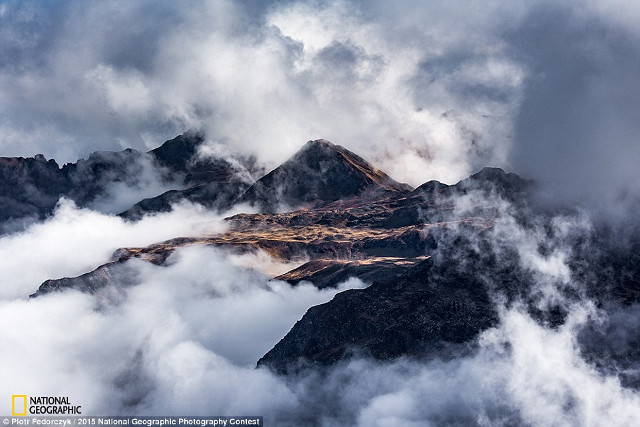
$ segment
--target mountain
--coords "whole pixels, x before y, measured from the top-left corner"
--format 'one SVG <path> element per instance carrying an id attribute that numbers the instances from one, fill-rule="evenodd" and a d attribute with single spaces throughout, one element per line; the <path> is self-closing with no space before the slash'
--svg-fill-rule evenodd
<path id="1" fill-rule="evenodd" d="M 482 228 L 469 222 L 463 223 L 464 231 L 452 231 L 445 226 L 433 231 L 436 245 L 429 250 L 430 257 L 394 269 L 396 274 L 380 274 L 374 277 L 369 287 L 341 292 L 328 302 L 311 308 L 275 346 L 258 361 L 258 366 L 266 366 L 282 374 L 294 374 L 300 370 L 328 365 L 353 357 L 370 357 L 382 360 L 390 360 L 408 356 L 419 359 L 467 354 L 473 351 L 476 339 L 480 333 L 498 324 L 499 315 L 495 297 L 500 294 L 507 302 L 528 301 L 528 291 L 534 286 L 534 277 L 520 266 L 519 256 L 507 248 L 495 248 L 487 238 L 492 226 L 488 218 Z"/>
<path id="2" fill-rule="evenodd" d="M 498 314 L 481 279 L 450 266 L 437 270 L 431 258 L 410 267 L 398 277 L 391 277 L 375 282 L 366 289 L 356 289 L 340 293 L 330 302 L 311 308 L 283 339 L 259 361 L 258 365 L 265 365 L 283 373 L 315 365 L 329 365 L 352 356 L 367 356 L 379 359 L 393 359 L 404 356 L 442 355 L 468 347 L 474 338 L 482 331 L 498 323 Z"/>
<path id="3" fill-rule="evenodd" d="M 316 207 L 333 201 L 355 196 L 373 199 L 383 193 L 405 193 L 411 191 L 411 187 L 397 182 L 355 154 L 344 148 L 322 139 L 307 142 L 296 154 L 274 170 L 252 183 L 238 178 L 256 175 L 260 170 L 249 162 L 245 162 L 242 170 L 237 170 L 229 163 L 222 160 L 218 160 L 219 174 L 212 171 L 208 173 L 192 172 L 188 177 L 189 181 L 197 179 L 200 183 L 184 190 L 172 190 L 156 197 L 143 200 L 120 215 L 127 219 L 139 219 L 144 213 L 163 212 L 171 210 L 171 205 L 185 199 L 204 206 L 221 210 L 226 210 L 237 204 L 248 203 L 263 212 L 276 212 L 282 209 L 289 210 L 303 206 Z M 157 149 L 163 157 L 171 158 L 171 152 L 178 150 L 181 154 L 188 150 L 182 148 L 183 143 L 178 138 Z M 173 160 L 172 166 L 179 171 L 182 164 Z"/>
<path id="4" fill-rule="evenodd" d="M 137 259 L 163 267 L 171 254 L 182 247 L 198 245 L 214 246 L 233 253 L 264 251 L 276 260 L 302 263 L 297 268 L 273 278 L 296 286 L 305 280 L 320 288 L 334 287 L 354 276 L 371 286 L 338 293 L 330 302 L 310 308 L 283 338 L 256 363 L 282 374 L 293 374 L 308 368 L 331 365 L 352 357 L 369 357 L 377 359 L 453 357 L 475 351 L 479 334 L 499 323 L 499 305 L 518 305 L 551 329 L 564 324 L 567 309 L 557 302 L 541 304 L 535 288 L 538 278 L 523 259 L 522 248 L 507 239 L 495 238 L 495 230 L 503 215 L 508 215 L 522 233 L 546 233 L 545 242 L 558 238 L 550 226 L 548 212 L 537 212 L 531 198 L 536 184 L 499 168 L 485 168 L 452 186 L 431 180 L 413 190 L 395 181 L 353 153 L 323 140 L 311 141 L 285 163 L 251 184 L 235 177 L 240 174 L 238 165 L 222 158 L 197 167 L 197 160 L 181 161 L 197 152 L 187 137 L 169 141 L 155 154 L 158 165 L 194 184 L 188 188 L 137 203 L 138 212 L 128 211 L 127 217 L 170 208 L 171 202 L 187 198 L 207 206 L 231 206 L 237 203 L 252 203 L 262 211 L 254 214 L 241 213 L 226 218 L 229 230 L 212 236 L 178 237 L 145 247 L 118 249 L 106 263 L 78 277 L 46 280 L 31 297 L 74 289 L 94 295 L 101 305 L 119 304 L 139 281 L 130 260 Z M 637 245 L 629 248 L 618 243 L 614 234 L 599 231 L 571 238 L 565 260 L 580 288 L 557 288 L 563 300 L 579 303 L 585 298 L 605 310 L 640 304 L 640 263 Z M 622 350 L 609 342 L 601 327 L 586 328 L 580 345 L 596 363 L 614 370 L 627 366 L 634 357 L 634 346 Z M 39 157 L 26 161 L 36 176 L 52 173 L 58 166 Z M 533 250 L 543 259 L 554 254 L 553 248 L 541 244 Z M 635 381 L 632 372 L 620 375 L 627 384 Z M 508 202 L 508 212 L 500 207 Z M 296 208 L 282 211 L 288 205 Z"/>
<path id="5" fill-rule="evenodd" d="M 0 223 L 29 217 L 42 219 L 53 211 L 60 197 L 66 197 L 72 200 L 79 206 L 89 206 L 102 197 L 106 197 L 111 185 L 120 184 L 129 187 L 137 187 L 155 170 L 160 171 L 160 167 L 152 155 L 129 149 L 118 152 L 94 152 L 86 159 L 81 159 L 75 163 L 69 163 L 60 167 L 54 159 L 48 160 L 40 154 L 32 158 L 0 158 L 0 187 L 2 202 L 0 206 Z M 173 176 L 167 176 L 166 181 L 172 180 Z"/>
<path id="6" fill-rule="evenodd" d="M 130 187 L 137 187 L 148 173 L 156 173 L 164 176 L 165 182 L 179 179 L 175 172 L 187 173 L 185 168 L 171 170 L 166 167 L 179 163 L 185 164 L 185 159 L 167 162 L 169 147 L 175 145 L 173 141 L 168 141 L 163 145 L 166 149 L 144 153 L 131 149 L 127 149 L 120 152 L 94 152 L 86 159 L 81 159 L 74 163 L 68 163 L 60 167 L 54 159 L 46 160 L 42 154 L 31 158 L 16 157 L 12 158 L 0 158 L 0 188 L 2 196 L 0 207 L 0 222 L 4 223 L 9 220 L 18 220 L 27 217 L 43 218 L 51 213 L 62 196 L 72 200 L 79 206 L 87 206 L 105 194 L 111 185 L 120 183 Z M 181 137 L 185 151 L 173 150 L 174 159 L 192 155 L 195 149 L 202 141 L 201 135 L 187 133 Z"/>
<path id="7" fill-rule="evenodd" d="M 241 198 L 241 202 L 248 202 L 259 207 L 264 211 L 269 212 L 277 211 L 278 207 L 293 208 L 306 204 L 313 205 L 366 194 L 378 194 L 382 192 L 402 193 L 411 191 L 411 187 L 397 182 L 377 169 L 360 157 L 340 146 L 321 139 L 308 142 L 301 150 L 283 164 L 254 183 Z"/>
<path id="8" fill-rule="evenodd" d="M 185 133 L 165 142 L 160 146 L 150 151 L 149 154 L 153 156 L 160 165 L 165 167 L 174 172 L 181 172 L 187 174 L 191 172 L 191 167 L 192 161 L 196 156 L 199 147 L 204 141 L 204 134 L 200 132 L 189 131 Z"/>
<path id="9" fill-rule="evenodd" d="M 123 185 L 130 188 L 142 187 L 149 178 L 159 180 L 167 186 L 176 185 L 184 187 L 180 190 L 174 190 L 140 201 L 121 215 L 129 219 L 139 219 L 143 214 L 171 210 L 171 204 L 185 199 L 211 208 L 225 209 L 243 193 L 252 182 L 247 182 L 247 176 L 260 174 L 261 170 L 252 158 L 237 157 L 228 159 L 198 156 L 198 151 L 204 140 L 204 135 L 199 132 L 190 131 L 165 142 L 161 146 L 146 153 L 131 149 L 126 149 L 120 152 L 94 152 L 86 159 L 81 159 L 74 163 L 68 163 L 60 167 L 54 159 L 48 160 L 41 154 L 31 158 L 15 157 L 0 157 L 0 233 L 12 221 L 19 221 L 30 218 L 41 219 L 52 213 L 60 197 L 71 198 L 79 207 L 87 207 L 102 199 L 108 198 L 110 189 L 115 185 Z"/>
<path id="10" fill-rule="evenodd" d="M 229 231 L 218 235 L 199 238 L 177 238 L 142 248 L 121 248 L 115 252 L 112 261 L 99 267 L 95 271 L 75 278 L 47 280 L 33 296 L 70 288 L 93 293 L 103 287 L 117 286 L 117 282 L 110 280 L 112 268 L 132 258 L 138 258 L 160 265 L 176 250 L 187 245 L 208 245 L 222 247 L 241 253 L 261 249 L 276 259 L 284 261 L 312 259 L 300 267 L 278 278 L 294 284 L 302 280 L 309 280 L 319 287 L 332 287 L 348 277 L 375 278 L 394 277 L 409 266 L 422 261 L 437 248 L 436 236 L 448 228 L 461 227 L 476 234 L 491 228 L 495 221 L 494 207 L 480 205 L 470 217 L 457 218 L 451 203 L 452 195 L 470 191 L 471 185 L 466 181 L 450 186 L 432 181 L 409 193 L 401 184 L 398 189 L 376 188 L 360 197 L 354 195 L 315 207 L 278 213 L 239 214 L 226 218 L 230 227 Z M 518 191 L 524 193 L 530 182 L 519 178 Z M 488 190 L 482 178 L 476 178 L 477 188 Z M 495 169 L 493 173 L 507 175 L 503 170 Z M 308 143 L 301 152 L 314 145 Z M 503 191 L 496 187 L 491 187 L 491 191 Z M 324 141 L 318 144 L 330 147 Z"/>
<path id="11" fill-rule="evenodd" d="M 70 182 L 61 171 L 55 160 L 46 160 L 43 155 L 37 155 L 32 158 L 15 157 L 11 158 L 5 157 L 0 158 L 0 222 L 4 224 L 9 220 L 13 219 L 17 220 L 26 217 L 42 217 L 51 211 L 57 202 L 60 195 L 69 190 Z"/>

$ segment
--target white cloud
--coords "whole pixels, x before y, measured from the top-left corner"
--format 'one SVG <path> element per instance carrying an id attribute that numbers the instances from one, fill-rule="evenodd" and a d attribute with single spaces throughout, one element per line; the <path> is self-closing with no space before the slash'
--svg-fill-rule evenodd
<path id="1" fill-rule="evenodd" d="M 358 152 L 396 178 L 418 186 L 430 178 L 452 183 L 485 165 L 502 166 L 533 176 L 588 199 L 584 187 L 610 193 L 618 200 L 628 197 L 638 155 L 633 136 L 637 133 L 634 94 L 638 33 L 632 23 L 638 9 L 631 1 L 617 1 L 614 7 L 599 1 L 558 3 L 490 1 L 479 5 L 370 2 L 273 2 L 253 8 L 225 0 L 158 7 L 154 1 L 130 4 L 114 1 L 93 5 L 71 0 L 62 8 L 5 2 L 1 19 L 5 43 L 0 45 L 0 88 L 5 96 L 0 106 L 0 148 L 3 155 L 31 155 L 39 152 L 67 163 L 98 149 L 151 148 L 189 128 L 205 128 L 211 141 L 227 144 L 234 151 L 255 153 L 273 168 L 308 140 L 323 137 Z M 22 49 L 16 51 L 15 39 L 29 40 Z"/>
<path id="2" fill-rule="evenodd" d="M 257 414 L 277 425 L 298 425 L 311 422 L 320 425 L 434 425 L 449 424 L 510 425 L 522 423 L 553 425 L 632 425 L 640 421 L 640 397 L 634 390 L 622 387 L 617 377 L 603 374 L 585 361 L 578 344 L 578 334 L 591 319 L 604 317 L 587 301 L 567 301 L 568 320 L 555 330 L 540 325 L 517 305 L 500 310 L 500 323 L 480 336 L 477 352 L 448 360 L 379 362 L 357 359 L 287 379 L 255 366 L 256 361 L 280 340 L 309 307 L 329 300 L 340 290 L 365 286 L 354 279 L 335 289 L 318 290 L 310 284 L 291 285 L 272 280 L 261 271 L 286 268 L 260 255 L 230 255 L 221 249 L 192 246 L 174 252 L 163 267 L 132 259 L 129 264 L 138 285 L 126 288 L 126 298 L 114 305 L 100 305 L 89 295 L 71 291 L 25 300 L 44 275 L 78 274 L 105 260 L 115 247 L 137 245 L 179 235 L 200 234 L 222 230 L 218 217 L 191 206 L 177 206 L 173 213 L 149 217 L 135 224 L 124 223 L 118 218 L 75 208 L 65 201 L 52 219 L 1 239 L 4 277 L 12 279 L 4 284 L 0 309 L 0 377 L 0 394 L 67 395 L 71 401 L 82 405 L 85 414 Z M 497 247 L 510 245 L 518 251 L 523 267 L 533 272 L 538 291 L 553 290 L 556 300 L 562 299 L 561 287 L 573 285 L 565 270 L 571 237 L 590 230 L 587 218 L 565 216 L 552 219 L 553 241 L 535 225 L 527 229 L 510 220 L 510 206 L 494 201 L 501 218 L 493 231 L 485 235 Z M 458 215 L 466 215 L 476 196 L 471 192 L 456 207 Z M 615 321 L 632 325 L 638 323 L 636 309 Z M 550 248 L 545 257 L 537 249 L 543 242 Z"/>
<path id="3" fill-rule="evenodd" d="M 195 236 L 222 231 L 226 228 L 219 215 L 211 213 L 196 205 L 176 205 L 173 212 L 148 217 L 134 224 L 126 222 L 119 217 L 101 214 L 94 211 L 76 208 L 71 201 L 62 199 L 53 217 L 45 222 L 31 225 L 25 231 L 3 236 L 0 240 L 0 258 L 4 259 L 0 270 L 3 277 L 3 285 L 0 291 L 0 298 L 25 297 L 34 292 L 44 280 L 81 275 L 108 261 L 115 250 L 122 247 L 133 247 L 144 246 L 174 237 L 185 236 Z"/>
<path id="4" fill-rule="evenodd" d="M 205 127 L 211 140 L 227 143 L 236 150 L 255 153 L 272 167 L 286 159 L 307 140 L 323 137 L 356 151 L 398 179 L 416 185 L 434 177 L 449 182 L 459 180 L 482 163 L 504 164 L 508 143 L 509 123 L 524 70 L 506 55 L 503 43 L 491 33 L 486 15 L 460 27 L 459 15 L 451 16 L 444 8 L 432 7 L 416 14 L 425 22 L 395 22 L 387 5 L 371 16 L 350 2 L 273 4 L 259 20 L 250 20 L 248 11 L 229 1 L 216 1 L 177 9 L 170 7 L 151 12 L 151 2 L 131 6 L 109 1 L 95 8 L 71 1 L 60 26 L 47 43 L 38 44 L 26 53 L 44 64 L 35 68 L 26 60 L 20 74 L 5 73 L 0 80 L 7 101 L 0 109 L 4 114 L 2 150 L 8 155 L 29 155 L 34 149 L 62 161 L 73 161 L 96 149 L 114 149 L 124 145 L 145 149 L 190 127 Z M 448 63 L 450 50 L 471 56 L 474 60 L 453 65 L 453 72 L 434 74 L 424 65 L 441 57 Z M 459 87 L 470 84 L 500 90 L 505 99 L 486 102 L 485 95 L 471 92 L 459 95 Z M 25 153 L 19 135 L 32 134 L 31 150 Z M 150 25 L 145 15 L 157 15 L 158 25 Z M 48 135 L 67 142 L 63 145 L 51 144 Z M 36 27 L 44 38 L 49 28 Z M 142 24 L 121 27 L 129 21 Z M 33 132 L 34 127 L 48 132 Z"/>

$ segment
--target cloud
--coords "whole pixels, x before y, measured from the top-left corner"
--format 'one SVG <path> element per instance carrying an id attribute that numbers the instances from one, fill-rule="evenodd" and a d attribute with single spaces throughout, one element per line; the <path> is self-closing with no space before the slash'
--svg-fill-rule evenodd
<path id="1" fill-rule="evenodd" d="M 90 6 L 83 2 L 71 1 L 55 6 L 6 2 L 3 27 L 14 39 L 27 30 L 34 35 L 31 46 L 17 53 L 9 42 L 2 47 L 5 60 L 0 86 L 6 95 L 0 125 L 3 153 L 9 155 L 40 153 L 68 162 L 97 149 L 149 148 L 189 127 L 205 128 L 211 142 L 223 142 L 241 151 L 255 153 L 272 167 L 284 160 L 308 140 L 323 137 L 362 154 L 398 179 L 417 185 L 432 177 L 451 182 L 461 179 L 479 165 L 505 163 L 511 119 L 525 70 L 505 52 L 504 42 L 494 35 L 485 15 L 461 22 L 462 11 L 430 6 L 407 23 L 381 2 L 367 14 L 359 3 L 276 3 L 252 9 L 225 1 L 156 7 L 155 2 L 140 2 L 133 5 L 115 1 Z"/>
<path id="2" fill-rule="evenodd" d="M 92 209 L 103 213 L 117 214 L 125 211 L 141 200 L 157 196 L 171 190 L 183 189 L 184 185 L 179 179 L 167 180 L 163 175 L 167 171 L 163 168 L 157 166 L 151 157 L 141 156 L 137 158 L 129 159 L 129 163 L 122 165 L 123 167 L 117 170 L 117 174 L 109 173 L 102 177 L 102 182 L 98 181 L 104 185 L 103 191 L 87 205 Z M 85 167 L 82 172 L 77 172 L 73 179 L 77 182 L 93 183 L 95 176 L 90 168 Z M 72 198 L 75 194 L 74 189 L 81 195 L 87 190 L 80 188 L 74 188 L 71 193 Z M 84 184 L 89 186 L 92 184 Z"/>
<path id="3" fill-rule="evenodd" d="M 144 246 L 178 236 L 195 236 L 223 231 L 225 227 L 219 215 L 207 211 L 200 206 L 187 204 L 174 206 L 173 213 L 152 216 L 134 224 L 126 222 L 119 217 L 106 215 L 86 209 L 77 209 L 71 200 L 62 199 L 53 217 L 45 222 L 33 224 L 23 231 L 3 236 L 0 240 L 0 257 L 5 261 L 0 268 L 4 283 L 0 291 L 0 298 L 24 297 L 34 292 L 43 281 L 53 278 L 72 277 L 82 274 L 109 260 L 114 251 L 121 247 L 131 247 Z"/>
<path id="4" fill-rule="evenodd" d="M 366 286 L 354 278 L 334 289 L 319 290 L 308 282 L 293 287 L 284 282 L 272 281 L 261 271 L 245 265 L 274 267 L 274 262 L 260 254 L 230 255 L 219 249 L 194 246 L 176 251 L 162 267 L 134 259 L 128 262 L 131 275 L 138 285 L 126 289 L 127 297 L 119 304 L 98 308 L 92 296 L 70 291 L 29 300 L 25 298 L 40 282 L 40 275 L 74 274 L 106 260 L 113 247 L 157 241 L 170 229 L 171 236 L 219 232 L 223 227 L 218 218 L 193 206 L 178 206 L 172 213 L 148 217 L 134 224 L 63 203 L 52 220 L 32 226 L 24 232 L 1 238 L 5 282 L 0 302 L 2 384 L 0 394 L 7 395 L 18 391 L 34 395 L 66 395 L 84 406 L 86 413 L 121 413 L 134 412 L 207 413 L 211 410 L 265 412 L 271 403 L 264 400 L 264 396 L 282 400 L 278 407 L 286 407 L 291 393 L 282 380 L 263 370 L 255 371 L 255 364 L 310 306 L 325 302 L 342 290 Z M 33 241 L 39 245 L 38 258 L 33 256 Z M 211 395 L 217 397 L 214 405 L 210 401 Z"/>
<path id="5" fill-rule="evenodd" d="M 437 360 L 423 363 L 406 360 L 385 363 L 356 359 L 319 373 L 310 372 L 294 379 L 285 380 L 264 369 L 255 369 L 245 353 L 237 358 L 238 347 L 258 355 L 290 327 L 284 320 L 294 321 L 304 310 L 306 304 L 327 300 L 334 291 L 320 292 L 307 285 L 297 289 L 267 282 L 231 269 L 214 251 L 195 250 L 184 252 L 171 268 L 149 267 L 153 272 L 148 282 L 130 290 L 128 301 L 106 312 L 94 312 L 92 297 L 71 292 L 31 301 L 1 302 L 0 315 L 3 324 L 2 395 L 8 396 L 17 389 L 30 394 L 66 395 L 83 406 L 86 414 L 262 414 L 269 422 L 281 425 L 446 425 L 458 423 L 483 425 L 542 424 L 548 425 L 601 424 L 630 425 L 639 421 L 639 395 L 622 387 L 615 376 L 604 376 L 583 361 L 574 340 L 575 328 L 584 312 L 574 313 L 575 319 L 556 331 L 544 328 L 516 308 L 503 312 L 500 326 L 483 333 L 477 354 L 451 360 Z M 182 273 L 179 282 L 152 283 L 153 278 L 174 274 L 173 268 L 189 268 L 189 257 L 213 259 L 212 272 L 219 272 L 217 262 L 224 262 L 224 274 L 238 274 L 233 282 L 203 280 L 202 274 L 186 278 Z M 218 333 L 231 325 L 236 335 Z M 256 312 L 257 301 L 262 308 Z"/>
<path id="6" fill-rule="evenodd" d="M 482 5 L 403 2 L 403 7 L 382 2 L 253 2 L 250 6 L 221 0 L 206 3 L 188 2 L 179 7 L 168 3 L 108 1 L 93 5 L 73 0 L 54 4 L 3 2 L 0 87 L 5 95 L 1 108 L 0 139 L 4 155 L 30 155 L 39 152 L 62 161 L 73 161 L 96 149 L 151 148 L 188 128 L 205 128 L 211 142 L 228 144 L 235 151 L 255 154 L 273 168 L 308 140 L 323 137 L 362 154 L 396 178 L 417 185 L 431 178 L 452 183 L 485 165 L 506 166 L 583 198 L 591 194 L 612 193 L 619 199 L 629 196 L 638 158 L 636 103 L 639 35 L 630 17 L 640 13 L 633 3 L 620 0 L 614 8 L 596 0 L 558 5 L 553 2 L 489 2 Z"/>
<path id="7" fill-rule="evenodd" d="M 0 240 L 4 257 L 12 256 L 2 276 L 7 278 L 0 303 L 0 376 L 0 396 L 22 393 L 37 395 L 62 395 L 83 406 L 84 414 L 257 414 L 277 425 L 502 425 L 525 424 L 564 425 L 633 425 L 640 419 L 640 397 L 635 389 L 623 387 L 615 372 L 602 371 L 585 358 L 583 332 L 590 323 L 602 324 L 609 315 L 583 299 L 568 299 L 562 288 L 579 285 L 567 270 L 575 238 L 591 232 L 588 217 L 564 215 L 543 223 L 531 217 L 525 225 L 513 219 L 514 206 L 484 197 L 499 212 L 497 226 L 484 235 L 500 262 L 512 247 L 518 254 L 518 266 L 532 273 L 535 285 L 531 294 L 542 302 L 564 303 L 568 311 L 566 322 L 555 329 L 539 324 L 522 304 L 499 305 L 500 323 L 479 336 L 477 351 L 456 358 L 419 361 L 406 359 L 385 362 L 355 359 L 285 379 L 255 365 L 258 358 L 271 348 L 311 306 L 328 301 L 341 290 L 366 286 L 358 280 L 350 280 L 336 289 L 319 290 L 307 282 L 294 287 L 271 279 L 261 270 L 282 268 L 260 254 L 230 255 L 220 248 L 188 247 L 174 252 L 163 267 L 133 259 L 127 263 L 137 284 L 126 288 L 126 298 L 113 305 L 99 307 L 91 296 L 72 291 L 50 294 L 29 301 L 25 297 L 41 279 L 29 271 L 67 274 L 108 255 L 114 246 L 137 245 L 161 239 L 165 232 L 173 235 L 220 231 L 220 219 L 189 205 L 180 206 L 172 213 L 153 216 L 134 224 L 63 203 L 51 220 Z M 628 333 L 640 322 L 637 307 L 610 316 L 610 332 L 590 340 L 623 352 L 633 342 Z M 454 214 L 467 217 L 478 196 L 471 192 L 456 201 Z M 479 240 L 462 227 L 451 232 Z M 35 241 L 41 249 L 35 258 L 31 249 Z M 77 262 L 67 267 L 62 260 L 75 257 Z"/>
<path id="8" fill-rule="evenodd" d="M 640 72 L 639 35 L 620 14 L 621 10 L 638 13 L 637 7 L 621 2 L 619 11 L 609 10 L 601 15 L 593 15 L 589 9 L 556 5 L 534 8 L 528 13 L 517 30 L 508 32 L 506 39 L 522 57 L 531 73 L 524 87 L 523 100 L 516 121 L 512 161 L 515 168 L 537 179 L 543 184 L 548 197 L 565 202 L 586 202 L 589 207 L 607 210 L 619 210 L 620 205 L 639 196 L 636 184 L 639 178 L 636 165 L 640 159 L 640 153 L 638 117 L 640 88 L 635 77 Z M 602 2 L 590 2 L 598 11 L 602 11 Z"/>

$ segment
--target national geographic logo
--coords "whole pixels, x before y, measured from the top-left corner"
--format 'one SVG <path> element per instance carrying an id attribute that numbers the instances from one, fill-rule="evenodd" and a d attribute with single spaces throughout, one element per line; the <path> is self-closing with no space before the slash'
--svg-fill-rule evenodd
<path id="1" fill-rule="evenodd" d="M 12 395 L 12 416 L 27 416 L 27 395 Z"/>
<path id="2" fill-rule="evenodd" d="M 12 395 L 12 416 L 40 415 L 81 415 L 82 407 L 71 405 L 68 397 L 61 397 L 43 396 L 29 397 L 26 395 Z"/>

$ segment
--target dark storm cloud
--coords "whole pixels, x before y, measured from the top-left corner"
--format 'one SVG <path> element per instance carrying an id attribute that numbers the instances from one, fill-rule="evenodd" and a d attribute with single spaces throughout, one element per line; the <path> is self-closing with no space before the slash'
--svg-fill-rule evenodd
<path id="1" fill-rule="evenodd" d="M 516 123 L 512 157 L 515 168 L 547 185 L 547 191 L 555 193 L 555 197 L 568 197 L 570 202 L 585 200 L 592 206 L 623 202 L 626 198 L 639 196 L 640 168 L 640 84 L 637 77 L 640 73 L 640 36 L 628 28 L 620 27 L 596 16 L 582 17 L 576 10 L 561 6 L 548 6 L 532 10 L 517 29 L 506 36 L 514 51 L 530 70 L 530 76 L 524 88 L 523 99 Z"/>
<path id="2" fill-rule="evenodd" d="M 4 155 L 32 155 L 40 151 L 62 163 L 75 160 L 99 149 L 115 150 L 130 146 L 145 148 L 157 145 L 169 136 L 183 132 L 189 125 L 180 119 L 156 111 L 147 81 L 162 72 L 164 65 L 158 61 L 159 50 L 166 36 L 186 25 L 195 8 L 194 3 L 152 2 L 85 2 L 72 0 L 60 2 L 5 2 L 0 5 L 2 25 L 0 83 L 4 97 L 0 105 L 0 139 Z"/>

